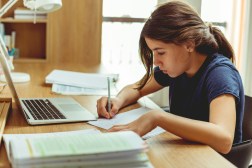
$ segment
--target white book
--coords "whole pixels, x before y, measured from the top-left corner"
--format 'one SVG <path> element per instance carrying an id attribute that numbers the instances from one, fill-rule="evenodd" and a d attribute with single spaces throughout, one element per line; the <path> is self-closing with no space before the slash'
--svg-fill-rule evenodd
<path id="1" fill-rule="evenodd" d="M 18 8 L 14 10 L 14 15 L 18 15 L 29 14 L 34 14 L 35 11 L 34 10 L 30 10 L 26 8 Z M 36 13 L 42 15 L 46 15 L 46 13 L 42 12 L 36 11 Z"/>
<path id="2" fill-rule="evenodd" d="M 149 164 L 147 155 L 145 154 L 147 147 L 146 143 L 136 134 L 130 131 L 107 133 L 92 133 L 92 131 L 88 133 L 81 131 L 72 131 L 74 132 L 54 133 L 30 134 L 9 134 L 4 135 L 4 139 L 6 147 L 9 148 L 9 157 L 13 167 L 71 167 L 75 166 L 88 167 L 117 167 L 121 165 L 120 167 L 150 167 Z"/>
<path id="3" fill-rule="evenodd" d="M 6 47 L 8 47 L 10 50 L 11 46 L 11 36 L 10 35 L 6 35 L 4 36 L 4 40 Z"/>
<path id="4" fill-rule="evenodd" d="M 35 16 L 37 20 L 38 19 L 45 19 L 48 17 L 45 15 L 35 15 L 37 16 L 33 15 L 14 15 L 14 19 L 34 19 Z"/>
<path id="5" fill-rule="evenodd" d="M 53 84 L 53 83 L 71 86 L 81 87 L 85 88 L 100 89 L 107 89 L 107 77 L 111 77 L 113 80 L 110 81 L 117 81 L 119 75 L 117 74 L 106 74 L 88 73 L 84 73 L 71 71 L 57 70 L 53 70 L 51 73 L 46 76 L 45 82 L 48 83 Z"/>

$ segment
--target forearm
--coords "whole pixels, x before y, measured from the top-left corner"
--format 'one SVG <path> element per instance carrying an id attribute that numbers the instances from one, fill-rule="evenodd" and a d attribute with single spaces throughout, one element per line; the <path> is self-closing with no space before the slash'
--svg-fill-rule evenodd
<path id="1" fill-rule="evenodd" d="M 185 139 L 198 142 L 209 145 L 210 146 L 217 151 L 221 152 L 222 153 L 228 153 L 232 145 L 233 135 L 231 135 L 222 127 L 218 125 L 208 122 L 194 120 L 182 117 L 167 113 L 159 113 L 159 114 L 156 120 L 156 125 L 157 125 L 168 131 Z"/>
<path id="2" fill-rule="evenodd" d="M 116 97 L 120 99 L 122 103 L 121 106 L 121 108 L 133 103 L 135 103 L 141 96 L 141 95 L 138 89 L 137 88 L 136 90 L 137 86 L 136 84 L 130 84 L 132 85 L 128 85 L 121 90 Z"/>

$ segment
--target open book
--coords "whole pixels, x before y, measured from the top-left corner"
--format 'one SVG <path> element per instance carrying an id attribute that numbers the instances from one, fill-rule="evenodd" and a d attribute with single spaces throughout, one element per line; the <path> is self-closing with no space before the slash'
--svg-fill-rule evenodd
<path id="1" fill-rule="evenodd" d="M 152 167 L 146 154 L 147 145 L 138 135 L 133 132 L 129 131 L 109 133 L 98 133 L 95 131 L 84 132 L 86 131 L 72 131 L 70 132 L 53 133 L 31 134 L 8 134 L 4 135 L 4 140 L 12 167 L 31 167 L 35 168 L 46 167 L 99 167 L 106 167 L 110 168 L 117 167 L 123 168 L 132 167 Z"/>

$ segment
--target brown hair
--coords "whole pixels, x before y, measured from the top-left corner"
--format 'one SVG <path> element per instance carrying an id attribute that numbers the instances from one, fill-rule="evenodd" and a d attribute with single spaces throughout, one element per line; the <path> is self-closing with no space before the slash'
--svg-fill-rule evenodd
<path id="1" fill-rule="evenodd" d="M 150 17 L 146 22 L 143 28 L 140 36 L 139 45 L 139 50 L 141 58 L 147 72 L 145 76 L 141 80 L 137 89 L 142 89 L 151 76 L 153 72 L 153 54 L 150 48 L 146 45 L 145 37 L 161 41 L 165 43 L 173 43 L 177 45 L 181 45 L 190 40 L 195 43 L 195 48 L 196 52 L 207 55 L 211 55 L 217 52 L 224 55 L 230 59 L 234 62 L 234 55 L 232 47 L 223 34 L 219 29 L 210 25 L 206 25 L 202 20 L 195 10 L 188 5 L 182 2 L 178 1 L 173 1 L 164 4 L 160 6 L 152 13 Z"/>

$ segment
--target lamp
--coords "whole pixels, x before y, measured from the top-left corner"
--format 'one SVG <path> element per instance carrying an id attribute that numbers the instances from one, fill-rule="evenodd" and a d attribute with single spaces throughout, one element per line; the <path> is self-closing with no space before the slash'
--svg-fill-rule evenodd
<path id="1" fill-rule="evenodd" d="M 61 8 L 62 4 L 61 0 L 23 0 L 24 6 L 30 9 L 35 11 L 47 13 L 52 12 Z M 1 17 L 19 0 L 9 0 L 0 10 L 0 17 Z"/>
<path id="2" fill-rule="evenodd" d="M 61 0 L 24 0 L 24 6 L 32 10 L 35 10 L 39 12 L 46 12 L 44 13 L 52 12 L 59 9 L 60 7 L 61 9 L 62 4 Z"/>
<path id="3" fill-rule="evenodd" d="M 34 14 L 34 19 L 36 16 L 36 12 L 43 13 L 48 13 L 57 10 L 62 7 L 62 1 L 60 0 L 23 0 L 24 6 L 34 11 L 35 15 Z M 9 58 L 9 56 L 6 47 L 2 38 L 2 36 L 0 36 L 0 60 L 2 64 L 2 66 L 4 65 L 8 67 L 9 70 L 13 69 L 13 66 L 11 61 L 8 62 Z M 29 74 L 23 73 L 13 73 L 12 71 L 11 76 L 13 82 L 26 82 L 30 80 L 30 78 Z M 0 10 L 0 17 L 1 17 L 19 0 L 9 0 Z M 2 81 L 6 81 L 5 76 L 1 74 L 0 79 Z"/>

